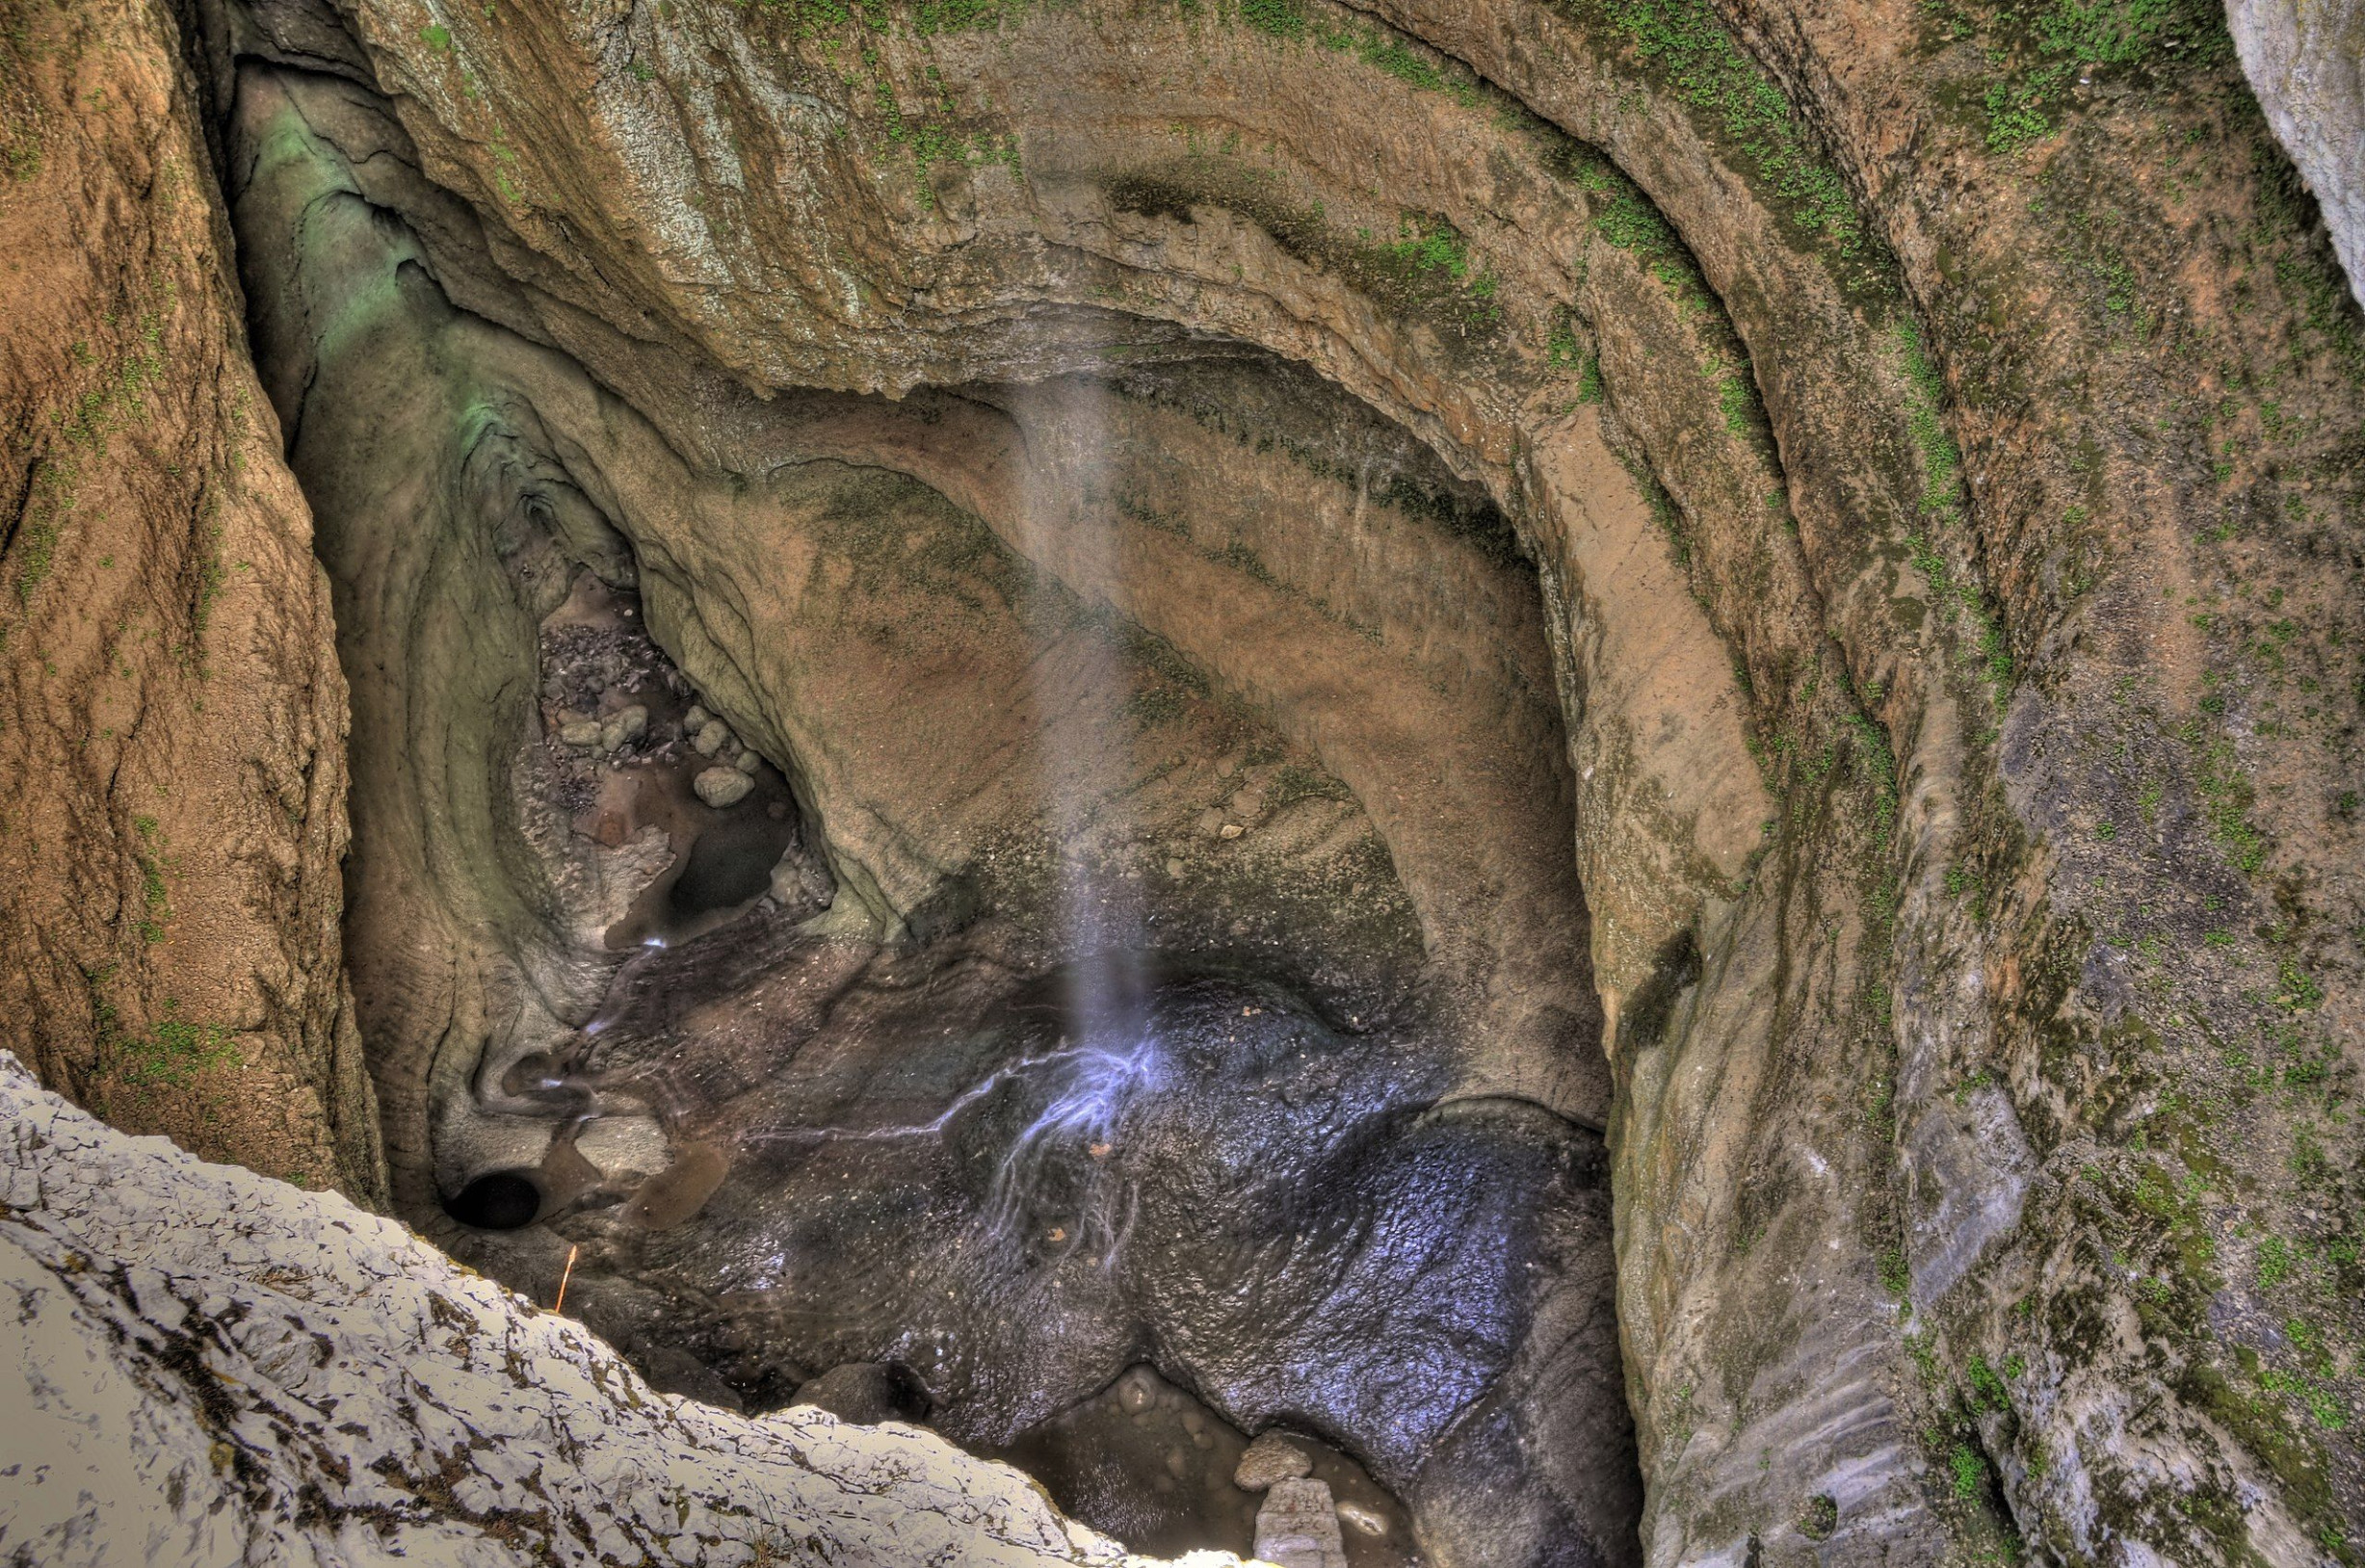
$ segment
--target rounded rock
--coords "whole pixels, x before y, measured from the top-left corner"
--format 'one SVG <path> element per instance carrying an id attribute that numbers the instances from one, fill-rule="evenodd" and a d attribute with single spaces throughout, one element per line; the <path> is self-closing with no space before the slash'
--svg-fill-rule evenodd
<path id="1" fill-rule="evenodd" d="M 648 716 L 645 707 L 636 704 L 623 709 L 611 716 L 600 728 L 599 746 L 602 751 L 615 751 L 638 738 L 646 731 Z"/>
<path id="2" fill-rule="evenodd" d="M 727 808 L 745 798 L 753 789 L 753 780 L 747 774 L 732 767 L 715 767 L 702 770 L 693 780 L 694 791 L 704 803 L 718 809 Z"/>
<path id="3" fill-rule="evenodd" d="M 713 757 L 731 741 L 731 731 L 721 719 L 710 719 L 695 733 L 694 745 L 701 756 Z"/>
<path id="4" fill-rule="evenodd" d="M 1117 1384 L 1116 1392 L 1119 1408 L 1127 1414 L 1139 1416 L 1148 1409 L 1155 1399 L 1155 1390 L 1150 1378 L 1143 1374 L 1139 1368 L 1129 1371 Z"/>
<path id="5" fill-rule="evenodd" d="M 1305 1451 L 1276 1432 L 1268 1431 L 1257 1436 L 1243 1452 L 1234 1474 L 1234 1483 L 1247 1491 L 1265 1491 L 1281 1481 L 1300 1478 L 1309 1475 L 1313 1467 L 1312 1459 Z"/>

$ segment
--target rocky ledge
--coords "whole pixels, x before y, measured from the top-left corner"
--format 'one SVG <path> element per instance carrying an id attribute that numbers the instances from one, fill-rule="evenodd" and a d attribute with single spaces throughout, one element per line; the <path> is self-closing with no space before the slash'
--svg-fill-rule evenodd
<path id="1" fill-rule="evenodd" d="M 753 1421 L 654 1391 L 609 1346 L 577 1325 L 460 1267 L 406 1228 L 328 1195 L 193 1158 L 160 1137 L 127 1137 L 40 1088 L 13 1055 L 0 1056 L 0 1267 L 18 1334 L 17 1374 L 0 1380 L 0 1561 L 61 1568 L 85 1564 L 610 1563 L 1143 1564 L 1115 1543 L 1062 1517 L 1029 1479 L 907 1425 L 858 1426 L 806 1406 Z M 1196 1568 L 1234 1563 L 1230 1555 L 1195 1554 Z"/>

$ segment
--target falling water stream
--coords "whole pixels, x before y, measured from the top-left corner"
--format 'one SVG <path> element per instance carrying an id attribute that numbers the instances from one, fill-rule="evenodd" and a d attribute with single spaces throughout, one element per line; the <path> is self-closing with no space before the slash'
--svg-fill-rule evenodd
<path id="1" fill-rule="evenodd" d="M 701 700 L 647 638 L 628 595 L 583 580 L 544 630 L 543 749 L 574 833 L 623 855 L 663 848 L 604 941 L 613 958 L 603 996 L 566 1040 L 486 1057 L 467 1115 L 438 1130 L 461 1251 L 507 1277 L 548 1278 L 579 1253 L 567 1307 L 620 1343 L 663 1387 L 749 1407 L 817 1401 L 854 1420 L 924 1420 L 975 1450 L 1028 1468 L 1068 1511 L 1147 1552 L 1252 1547 L 1260 1498 L 1233 1480 L 1251 1434 L 1285 1432 L 1336 1503 L 1350 1568 L 1392 1568 L 1423 1559 L 1414 1519 L 1501 1492 L 1504 1505 L 1453 1526 L 1466 1542 L 1506 1535 L 1505 1560 L 1537 1559 L 1571 1508 L 1560 1471 L 1623 1435 L 1553 1437 L 1566 1454 L 1544 1454 L 1532 1432 L 1568 1427 L 1557 1358 L 1591 1355 L 1591 1327 L 1526 1365 L 1519 1347 L 1564 1289 L 1592 1300 L 1608 1256 L 1597 1141 L 1517 1103 L 1440 1110 L 1449 1062 L 1421 1023 L 1370 1029 L 1301 993 L 1268 965 L 1205 949 L 1161 952 L 1132 846 L 1156 829 L 1132 818 L 1131 684 L 1106 602 L 1040 613 L 1029 692 L 1050 906 L 1037 928 L 991 917 L 900 946 L 813 924 L 831 899 L 830 876 L 772 761 L 745 754 L 746 798 L 715 808 L 691 784 L 741 743 L 701 745 Z M 1112 528 L 1090 461 L 1029 498 L 1028 525 L 1067 582 L 1122 589 Z M 637 739 L 591 753 L 550 740 L 581 711 L 611 722 L 628 706 L 646 715 Z M 1070 444 L 1092 452 L 1107 391 L 1085 385 L 1061 405 Z M 523 1125 L 549 1129 L 539 1163 L 467 1152 L 514 1147 Z"/>

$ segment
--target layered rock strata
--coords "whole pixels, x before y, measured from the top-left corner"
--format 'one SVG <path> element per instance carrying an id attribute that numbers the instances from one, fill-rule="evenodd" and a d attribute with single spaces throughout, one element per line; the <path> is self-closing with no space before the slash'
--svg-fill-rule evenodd
<path id="1" fill-rule="evenodd" d="M 973 540 L 1164 642 L 1211 694 L 1234 696 L 1389 849 L 1404 930 L 1467 1030 L 1444 1096 L 1521 1096 L 1611 1133 L 1620 1312 L 1654 1561 L 2343 1560 L 2365 1531 L 2358 1448 L 2357 817 L 2360 317 L 2338 264 L 2343 174 L 2242 28 L 2299 170 L 2282 157 L 2214 9 L 2179 4 L 1627 3 L 733 6 L 273 0 L 205 9 L 208 70 L 246 126 L 229 183 L 360 260 L 373 287 L 305 316 L 301 254 L 250 248 L 276 404 L 297 409 L 328 345 L 367 340 L 411 355 L 384 430 L 314 436 L 313 484 L 364 434 L 498 506 L 445 510 L 391 569 L 335 563 L 394 602 L 338 608 L 350 672 L 387 667 L 362 747 L 454 738 L 427 777 L 372 768 L 387 875 L 355 902 L 363 931 L 430 928 L 422 963 L 369 942 L 397 1180 L 432 1217 L 434 1107 L 466 1101 L 487 1038 L 552 1040 L 584 1020 L 608 971 L 585 957 L 500 792 L 526 711 L 539 598 L 486 555 L 568 560 L 640 586 L 668 649 L 798 790 L 838 890 L 833 941 L 923 945 L 1019 887 L 990 879 L 969 766 L 842 708 L 748 613 L 796 598 L 778 562 L 723 559 L 783 517 L 893 519 L 903 538 Z M 1509 553 L 1383 518 L 1327 444 L 1267 416 L 1309 372 L 1434 455 L 1431 519 L 1500 518 Z M 473 728 L 407 721 L 401 637 L 457 667 L 472 603 L 500 659 L 439 672 Z M 789 494 L 831 463 L 873 475 L 868 494 Z M 1260 486 L 1323 526 L 1272 526 Z M 1268 483 L 1274 453 L 1325 484 Z"/>
<path id="2" fill-rule="evenodd" d="M 11 1045 L 51 1083 L 130 1130 L 170 1133 L 192 1148 L 374 1205 L 386 1201 L 373 1099 L 339 945 L 346 825 L 345 684 L 333 653 L 328 588 L 311 551 L 310 513 L 282 458 L 278 427 L 247 354 L 242 298 L 208 140 L 204 100 L 173 6 L 113 1 L 92 6 L 10 5 L 0 16 L 0 99 L 7 168 L 0 179 L 0 426 L 9 443 L 0 490 L 6 577 L 0 588 L 0 1003 Z"/>

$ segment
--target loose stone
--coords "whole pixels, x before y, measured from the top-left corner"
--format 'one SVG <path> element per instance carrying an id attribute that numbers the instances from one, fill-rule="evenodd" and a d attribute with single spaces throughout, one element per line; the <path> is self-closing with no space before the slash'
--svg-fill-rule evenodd
<path id="1" fill-rule="evenodd" d="M 752 791 L 754 781 L 747 774 L 731 767 L 715 767 L 701 771 L 693 781 L 693 788 L 699 798 L 711 807 L 722 809 L 736 804 Z"/>
<path id="2" fill-rule="evenodd" d="M 1272 1487 L 1256 1518 L 1253 1555 L 1281 1568 L 1346 1568 L 1343 1539 L 1328 1484 L 1315 1478 L 1279 1479 Z"/>
<path id="3" fill-rule="evenodd" d="M 1234 1473 L 1234 1483 L 1247 1491 L 1265 1491 L 1278 1482 L 1306 1477 L 1312 1469 L 1312 1460 L 1302 1450 L 1276 1432 L 1269 1431 L 1256 1437 L 1244 1451 Z"/>
<path id="4" fill-rule="evenodd" d="M 648 713 L 644 705 L 633 704 L 617 712 L 600 727 L 598 739 L 601 750 L 613 751 L 640 738 L 647 730 Z"/>

